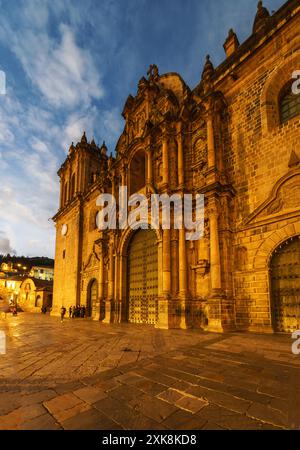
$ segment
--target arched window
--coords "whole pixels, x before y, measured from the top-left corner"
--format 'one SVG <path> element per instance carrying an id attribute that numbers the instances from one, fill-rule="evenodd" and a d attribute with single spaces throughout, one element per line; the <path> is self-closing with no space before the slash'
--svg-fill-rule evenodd
<path id="1" fill-rule="evenodd" d="M 279 99 L 279 103 L 280 121 L 282 125 L 287 122 L 291 119 L 299 115 L 300 115 L 300 94 L 294 94 L 292 91 L 292 84 L 290 81 L 282 90 Z"/>
<path id="2" fill-rule="evenodd" d="M 136 193 L 143 188 L 146 184 L 146 159 L 144 151 L 141 150 L 135 154 L 131 162 L 130 167 L 130 194 L 132 194 Z"/>

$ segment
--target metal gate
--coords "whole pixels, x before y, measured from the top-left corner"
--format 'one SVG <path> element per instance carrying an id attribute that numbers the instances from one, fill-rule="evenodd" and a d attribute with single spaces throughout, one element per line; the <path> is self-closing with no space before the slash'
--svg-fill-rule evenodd
<path id="1" fill-rule="evenodd" d="M 300 236 L 287 241 L 276 250 L 271 260 L 270 268 L 271 270 L 271 295 L 273 323 L 274 331 L 283 332 L 292 332 L 300 329 Z"/>
<path id="2" fill-rule="evenodd" d="M 158 270 L 158 253 L 156 241 L 156 236 L 154 230 L 139 230 L 134 235 L 130 243 L 128 253 L 128 321 L 132 323 L 140 323 L 155 324 L 157 320 Z"/>

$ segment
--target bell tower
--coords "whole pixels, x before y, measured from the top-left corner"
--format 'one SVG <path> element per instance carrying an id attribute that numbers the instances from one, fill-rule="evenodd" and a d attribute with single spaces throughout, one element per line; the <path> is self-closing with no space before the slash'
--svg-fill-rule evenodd
<path id="1" fill-rule="evenodd" d="M 104 142 L 100 148 L 96 144 L 93 138 L 89 144 L 85 132 L 80 141 L 75 145 L 72 143 L 69 149 L 68 155 L 58 172 L 60 179 L 60 200 L 59 209 L 57 213 L 53 218 L 56 225 L 56 247 L 55 262 L 53 314 L 58 314 L 61 306 L 70 307 L 80 303 L 80 277 L 82 266 L 82 247 L 84 228 L 84 210 L 83 206 L 85 197 L 91 189 L 104 179 L 107 172 L 108 158 L 106 153 L 107 149 Z"/>

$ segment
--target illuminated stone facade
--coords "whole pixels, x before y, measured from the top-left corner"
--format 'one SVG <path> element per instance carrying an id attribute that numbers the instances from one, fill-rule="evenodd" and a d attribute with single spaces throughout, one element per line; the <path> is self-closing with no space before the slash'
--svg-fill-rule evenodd
<path id="1" fill-rule="evenodd" d="M 251 36 L 241 45 L 231 29 L 224 45 L 226 60 L 215 69 L 208 56 L 198 85 L 192 91 L 177 73 L 159 74 L 157 67 L 152 64 L 147 75 L 139 81 L 136 95 L 128 97 L 123 112 L 125 126 L 115 149 L 114 157 L 108 157 L 105 145 L 100 148 L 94 142 L 88 143 L 85 134 L 76 146 L 71 146 L 66 160 L 58 172 L 61 184 L 60 208 L 54 219 L 57 229 L 53 313 L 58 314 L 60 307 L 78 304 L 87 305 L 92 318 L 106 323 L 127 321 L 152 323 L 161 328 L 177 327 L 181 328 L 194 327 L 212 330 L 289 331 L 300 326 L 300 319 L 295 312 L 299 290 L 300 180 L 300 147 L 299 142 L 300 116 L 292 105 L 287 113 L 283 111 L 284 93 L 291 89 L 292 72 L 300 69 L 300 4 L 292 0 L 272 15 L 259 3 Z M 135 233 L 131 229 L 101 232 L 96 228 L 96 198 L 102 191 L 118 195 L 118 187 L 127 185 L 130 193 L 205 193 L 205 231 L 203 239 L 193 243 L 185 240 L 185 231 L 172 230 L 139 231 Z M 285 278 L 285 294 L 279 281 Z M 284 274 L 286 263 L 292 269 Z M 284 303 L 292 304 L 289 313 Z"/>

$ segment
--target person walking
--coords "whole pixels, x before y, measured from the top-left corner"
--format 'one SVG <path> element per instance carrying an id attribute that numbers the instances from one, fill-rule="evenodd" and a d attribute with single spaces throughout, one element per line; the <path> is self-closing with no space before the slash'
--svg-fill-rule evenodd
<path id="1" fill-rule="evenodd" d="M 63 323 L 64 318 L 66 311 L 66 309 L 63 305 L 61 308 L 61 323 Z"/>
<path id="2" fill-rule="evenodd" d="M 69 309 L 69 318 L 73 317 L 72 316 L 72 306 L 70 306 Z"/>
<path id="3" fill-rule="evenodd" d="M 74 305 L 72 308 L 72 318 L 75 318 L 76 314 L 76 309 Z"/>

